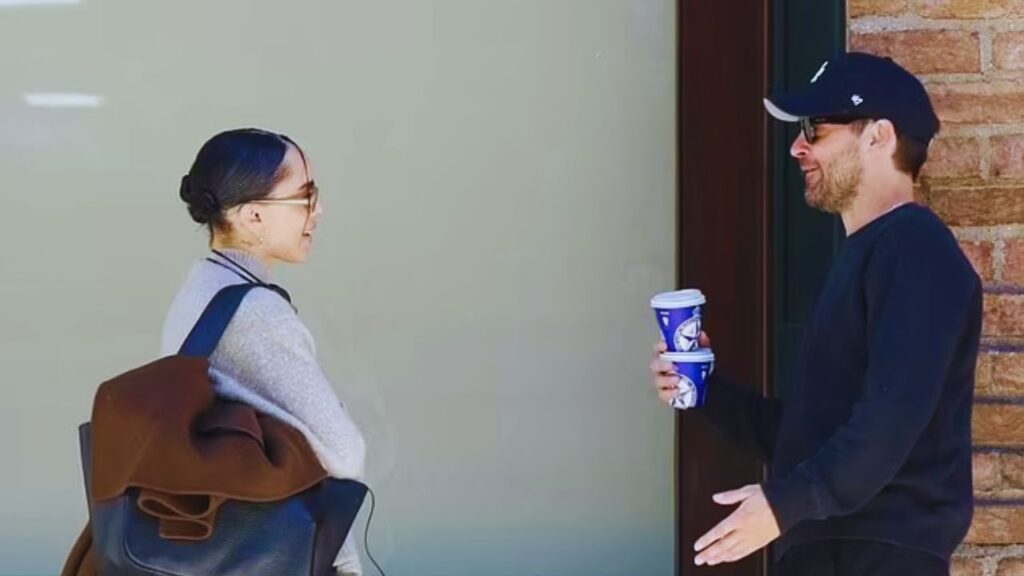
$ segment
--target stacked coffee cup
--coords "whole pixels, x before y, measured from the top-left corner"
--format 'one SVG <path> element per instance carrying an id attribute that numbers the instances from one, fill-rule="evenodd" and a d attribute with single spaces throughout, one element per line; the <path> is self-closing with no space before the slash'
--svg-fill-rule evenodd
<path id="1" fill-rule="evenodd" d="M 679 390 L 671 405 L 678 409 L 686 409 L 704 406 L 707 392 L 706 383 L 707 376 L 714 370 L 714 354 L 710 348 L 700 348 L 699 340 L 702 330 L 702 308 L 706 303 L 706 298 L 699 289 L 685 289 L 656 295 L 650 300 L 668 350 L 660 357 L 672 363 L 679 378 Z"/>

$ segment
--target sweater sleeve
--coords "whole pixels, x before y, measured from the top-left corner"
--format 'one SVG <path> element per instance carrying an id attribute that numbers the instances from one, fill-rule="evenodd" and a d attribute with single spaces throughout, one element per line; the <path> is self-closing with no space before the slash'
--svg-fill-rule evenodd
<path id="1" fill-rule="evenodd" d="M 968 314 L 980 314 L 980 282 L 946 229 L 937 224 L 908 226 L 889 231 L 879 238 L 863 272 L 867 315 L 867 363 L 862 395 L 854 405 L 848 420 L 840 426 L 813 456 L 797 465 L 791 473 L 764 482 L 763 489 L 783 533 L 802 521 L 852 513 L 862 507 L 895 476 L 935 412 L 957 345 L 964 336 Z"/>
<path id="2" fill-rule="evenodd" d="M 254 290 L 246 297 L 227 329 L 212 358 L 214 364 L 231 376 L 218 392 L 251 405 L 258 410 L 280 418 L 303 433 L 331 477 L 361 479 L 364 469 L 365 447 L 362 435 L 340 401 L 318 362 L 312 336 L 287 302 L 278 295 L 266 290 Z"/>
<path id="3" fill-rule="evenodd" d="M 737 384 L 714 373 L 709 376 L 706 401 L 705 406 L 694 411 L 703 416 L 720 433 L 745 453 L 765 461 L 771 460 L 782 412 L 782 404 L 778 399 L 765 397 L 751 387 Z"/>

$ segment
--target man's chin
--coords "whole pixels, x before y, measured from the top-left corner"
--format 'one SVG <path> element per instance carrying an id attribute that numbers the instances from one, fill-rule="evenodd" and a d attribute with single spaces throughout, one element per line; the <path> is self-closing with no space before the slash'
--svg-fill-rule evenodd
<path id="1" fill-rule="evenodd" d="M 828 205 L 820 195 L 809 189 L 805 189 L 804 195 L 805 203 L 811 208 L 830 214 L 837 214 L 841 212 L 830 205 Z"/>
<path id="2" fill-rule="evenodd" d="M 820 209 L 821 199 L 820 195 L 810 188 L 805 188 L 804 192 L 804 196 L 805 202 L 810 208 Z"/>

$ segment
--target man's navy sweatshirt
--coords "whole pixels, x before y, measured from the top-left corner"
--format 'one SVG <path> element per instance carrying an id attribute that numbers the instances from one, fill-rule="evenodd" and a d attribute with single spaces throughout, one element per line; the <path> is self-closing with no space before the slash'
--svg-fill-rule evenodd
<path id="1" fill-rule="evenodd" d="M 796 544 L 825 539 L 863 539 L 886 542 L 932 553 L 947 561 L 969 528 L 973 511 L 971 421 L 974 378 L 981 328 L 983 286 L 949 229 L 926 207 L 908 203 L 874 220 L 847 237 L 823 287 L 803 337 L 794 381 L 784 400 L 764 398 L 751 387 L 737 385 L 714 373 L 710 378 L 706 405 L 700 410 L 727 438 L 771 462 L 769 478 L 761 485 L 782 532 L 773 552 L 778 559 Z"/>

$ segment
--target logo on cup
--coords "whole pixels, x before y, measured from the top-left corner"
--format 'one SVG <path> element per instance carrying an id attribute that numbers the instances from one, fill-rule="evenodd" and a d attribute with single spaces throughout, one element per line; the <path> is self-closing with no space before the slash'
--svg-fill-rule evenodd
<path id="1" fill-rule="evenodd" d="M 696 406 L 698 399 L 698 392 L 697 387 L 693 381 L 685 375 L 679 375 L 678 392 L 672 401 L 671 406 L 678 409 L 688 409 Z"/>
<path id="2" fill-rule="evenodd" d="M 674 335 L 673 341 L 677 350 L 682 351 L 690 351 L 696 349 L 699 343 L 698 341 L 701 328 L 701 324 L 700 307 L 695 307 L 692 313 L 693 315 L 682 322 L 677 328 Z"/>

